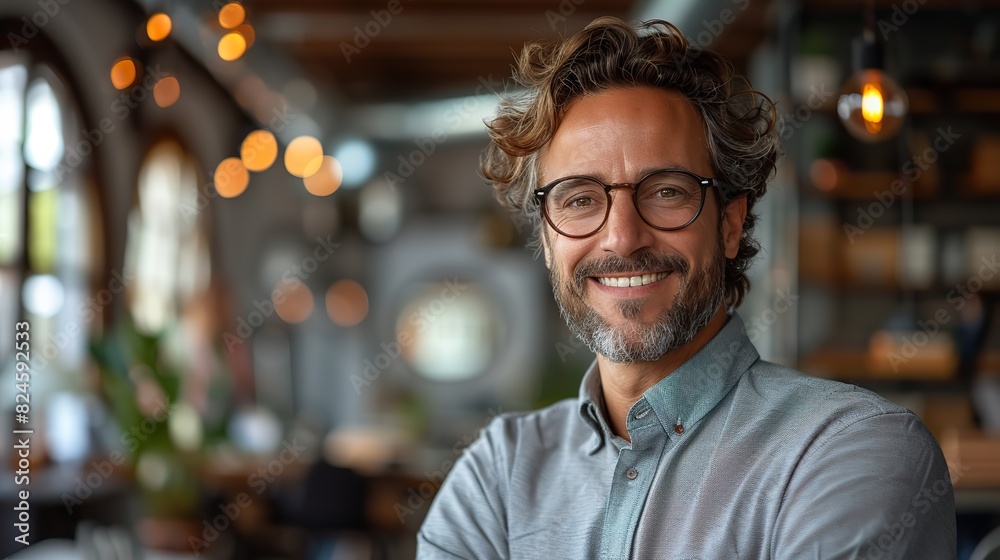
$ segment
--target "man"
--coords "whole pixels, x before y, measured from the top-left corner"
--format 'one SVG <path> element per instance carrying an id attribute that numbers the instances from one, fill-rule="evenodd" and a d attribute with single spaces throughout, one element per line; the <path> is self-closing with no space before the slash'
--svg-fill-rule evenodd
<path id="1" fill-rule="evenodd" d="M 542 248 L 560 310 L 571 330 L 596 353 L 596 361 L 584 377 L 578 399 L 567 399 L 537 412 L 506 414 L 492 422 L 465 452 L 443 484 L 418 535 L 418 558 L 856 559 L 947 559 L 955 557 L 955 516 L 950 474 L 937 443 L 915 415 L 862 388 L 819 379 L 760 360 L 735 309 L 750 286 L 745 273 L 758 248 L 751 235 L 755 220 L 752 211 L 774 169 L 777 149 L 774 108 L 768 99 L 731 75 L 730 67 L 716 54 L 689 47 L 677 28 L 661 21 L 635 29 L 616 19 L 602 18 L 556 47 L 528 46 L 520 58 L 517 78 L 527 92 L 500 102 L 482 167 L 503 204 L 538 219 Z"/>

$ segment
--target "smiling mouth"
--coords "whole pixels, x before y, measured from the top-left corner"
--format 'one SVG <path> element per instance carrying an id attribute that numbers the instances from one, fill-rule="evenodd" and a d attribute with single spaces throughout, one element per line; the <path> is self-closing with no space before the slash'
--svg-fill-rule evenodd
<path id="1" fill-rule="evenodd" d="M 605 277 L 595 276 L 593 278 L 603 285 L 611 287 L 633 287 L 647 285 L 661 280 L 669 276 L 670 272 L 655 273 L 632 276 L 610 277 Z"/>

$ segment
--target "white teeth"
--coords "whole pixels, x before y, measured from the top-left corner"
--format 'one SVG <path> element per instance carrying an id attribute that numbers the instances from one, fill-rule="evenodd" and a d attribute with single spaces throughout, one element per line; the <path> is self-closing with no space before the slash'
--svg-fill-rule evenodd
<path id="1" fill-rule="evenodd" d="M 597 277 L 597 279 L 602 285 L 613 287 L 632 287 L 645 285 L 665 278 L 670 274 L 665 272 L 651 274 L 645 274 L 641 276 L 621 277 L 614 278 L 602 277 Z"/>

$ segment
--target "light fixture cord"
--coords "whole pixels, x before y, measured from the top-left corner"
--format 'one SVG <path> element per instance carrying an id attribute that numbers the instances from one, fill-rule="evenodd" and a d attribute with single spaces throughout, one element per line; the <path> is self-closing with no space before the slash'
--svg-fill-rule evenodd
<path id="1" fill-rule="evenodd" d="M 874 41 L 876 25 L 875 10 L 874 0 L 866 0 L 865 19 L 865 24 L 863 32 L 866 41 Z"/>

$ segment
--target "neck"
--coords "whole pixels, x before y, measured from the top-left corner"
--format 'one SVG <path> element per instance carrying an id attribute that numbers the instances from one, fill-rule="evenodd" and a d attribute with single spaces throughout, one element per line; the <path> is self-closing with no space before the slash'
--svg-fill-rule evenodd
<path id="1" fill-rule="evenodd" d="M 703 347 L 720 331 L 727 321 L 725 306 L 720 307 L 708 324 L 697 333 L 693 339 L 684 345 L 664 355 L 655 362 L 615 363 L 609 361 L 599 353 L 597 359 L 604 399 L 607 410 L 609 425 L 614 434 L 631 442 L 626 425 L 627 414 L 632 405 L 639 400 L 645 391 L 669 375 L 698 352 Z"/>

